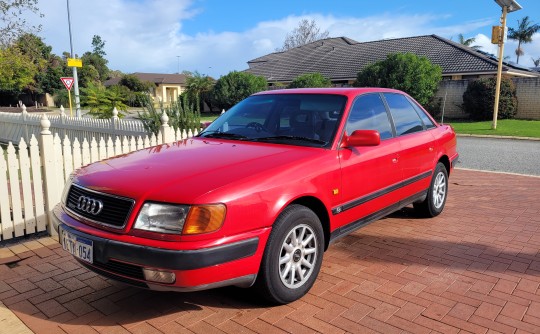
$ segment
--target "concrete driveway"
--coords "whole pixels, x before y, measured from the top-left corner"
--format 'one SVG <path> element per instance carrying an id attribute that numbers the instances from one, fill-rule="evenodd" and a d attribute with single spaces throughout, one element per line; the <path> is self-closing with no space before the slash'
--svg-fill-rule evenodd
<path id="1" fill-rule="evenodd" d="M 129 287 L 101 277 L 82 268 L 49 237 L 0 248 L 0 300 L 23 322 L 24 326 L 0 324 L 0 333 L 14 333 L 15 328 L 23 331 L 27 328 L 36 333 L 294 333 L 403 333 L 456 333 L 460 332 L 487 333 L 540 333 L 540 178 L 460 170 L 456 170 L 450 179 L 450 194 L 444 214 L 434 219 L 417 219 L 410 209 L 405 209 L 360 230 L 334 244 L 325 255 L 321 274 L 311 292 L 300 300 L 285 306 L 269 307 L 259 302 L 249 290 L 229 288 L 187 294 L 150 292 Z"/>

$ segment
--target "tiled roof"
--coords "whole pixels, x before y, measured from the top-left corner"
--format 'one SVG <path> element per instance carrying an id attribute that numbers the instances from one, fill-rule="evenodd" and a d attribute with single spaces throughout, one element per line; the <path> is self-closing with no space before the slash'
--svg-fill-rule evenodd
<path id="1" fill-rule="evenodd" d="M 183 74 L 173 74 L 151 73 L 145 73 L 137 72 L 132 74 L 142 81 L 147 81 L 157 84 L 155 85 L 164 84 L 179 84 L 181 85 L 186 83 L 186 76 Z M 112 78 L 104 82 L 104 86 L 109 86 L 117 84 L 120 80 L 120 78 Z"/>
<path id="2" fill-rule="evenodd" d="M 245 71 L 258 75 L 264 76 L 270 81 L 290 81 L 302 74 L 317 72 L 332 80 L 338 80 L 355 79 L 359 71 L 368 65 L 377 61 L 384 60 L 388 54 L 400 52 L 408 52 L 427 57 L 432 63 L 440 65 L 444 75 L 475 73 L 494 73 L 497 69 L 497 61 L 486 55 L 460 44 L 436 35 L 421 36 L 359 43 L 346 37 L 330 38 L 318 41 L 282 52 L 273 53 L 248 61 L 249 68 Z M 525 69 L 506 64 L 502 71 L 513 71 L 533 74 Z"/>

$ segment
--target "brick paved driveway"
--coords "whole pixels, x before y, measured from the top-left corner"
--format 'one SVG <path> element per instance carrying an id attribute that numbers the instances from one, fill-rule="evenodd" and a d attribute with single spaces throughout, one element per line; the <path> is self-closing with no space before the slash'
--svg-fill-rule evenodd
<path id="1" fill-rule="evenodd" d="M 0 267 L 0 300 L 11 310 L 35 333 L 235 333 L 341 333 L 345 332 L 362 333 L 376 332 L 389 333 L 411 332 L 416 333 L 500 332 L 505 333 L 530 332 L 540 333 L 540 178 L 458 170 L 451 176 L 450 195 L 445 212 L 435 219 L 419 219 L 406 209 L 358 231 L 334 244 L 325 255 L 321 274 L 314 287 L 307 296 L 289 305 L 270 308 L 258 302 L 248 290 L 229 288 L 187 294 L 144 291 L 122 285 L 96 275 L 82 268 L 49 237 L 0 249 Z"/>

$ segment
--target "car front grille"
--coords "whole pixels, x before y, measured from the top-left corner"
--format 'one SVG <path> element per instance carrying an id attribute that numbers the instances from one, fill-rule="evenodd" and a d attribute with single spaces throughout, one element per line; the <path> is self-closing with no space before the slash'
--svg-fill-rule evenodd
<path id="1" fill-rule="evenodd" d="M 92 222 L 114 228 L 120 229 L 124 227 L 128 219 L 134 204 L 134 200 L 127 198 L 107 194 L 87 189 L 77 185 L 72 185 L 69 191 L 66 202 L 66 207 L 75 214 L 84 218 Z M 102 203 L 102 208 L 97 214 L 91 210 L 84 210 L 84 208 L 80 208 L 79 205 L 81 198 L 91 199 L 93 201 L 98 201 Z"/>
<path id="2" fill-rule="evenodd" d="M 138 280 L 144 280 L 144 276 L 142 272 L 142 268 L 137 266 L 122 263 L 114 261 L 110 261 L 106 264 L 95 262 L 93 264 L 89 264 L 83 261 L 77 261 L 87 268 L 105 277 L 113 279 L 124 283 L 143 288 L 148 288 L 148 285 L 144 282 Z"/>

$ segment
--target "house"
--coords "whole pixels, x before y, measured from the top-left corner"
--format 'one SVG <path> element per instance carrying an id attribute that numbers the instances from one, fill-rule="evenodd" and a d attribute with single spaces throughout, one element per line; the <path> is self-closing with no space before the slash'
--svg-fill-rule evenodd
<path id="1" fill-rule="evenodd" d="M 388 54 L 408 52 L 427 57 L 432 63 L 441 65 L 443 80 L 457 80 L 496 76 L 498 63 L 495 57 L 436 35 L 421 36 L 365 42 L 358 42 L 345 37 L 331 38 L 321 40 L 285 51 L 272 53 L 249 61 L 247 72 L 265 77 L 270 85 L 283 84 L 288 84 L 299 75 L 307 73 L 320 73 L 331 80 L 335 86 L 350 86 L 356 79 L 358 72 L 368 65 L 386 58 Z M 505 63 L 502 70 L 504 75 L 510 77 L 538 77 L 539 73 L 515 64 Z"/>
<path id="2" fill-rule="evenodd" d="M 178 96 L 186 89 L 186 81 L 187 77 L 183 74 L 172 74 L 150 73 L 143 73 L 137 72 L 132 74 L 140 80 L 144 82 L 150 82 L 155 84 L 155 86 L 150 93 L 155 102 L 162 102 L 166 104 L 177 100 Z M 121 78 L 112 78 L 104 82 L 105 87 L 111 86 L 119 83 Z"/>

